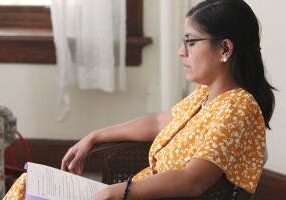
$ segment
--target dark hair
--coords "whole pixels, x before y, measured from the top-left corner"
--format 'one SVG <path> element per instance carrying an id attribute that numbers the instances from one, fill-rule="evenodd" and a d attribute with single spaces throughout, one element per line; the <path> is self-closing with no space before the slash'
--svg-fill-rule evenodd
<path id="1" fill-rule="evenodd" d="M 270 130 L 269 122 L 273 113 L 275 102 L 273 91 L 271 91 L 276 89 L 266 80 L 264 72 L 264 66 L 260 50 L 260 42 L 259 25 L 256 16 L 250 7 L 242 0 L 205 0 L 187 12 L 186 17 L 190 17 L 192 23 L 198 31 L 201 31 L 210 35 L 211 37 L 231 40 L 234 46 L 232 55 L 230 59 L 230 68 L 231 74 L 239 86 L 251 93 L 259 105 L 263 115 L 266 127 Z M 219 45 L 221 41 L 214 41 L 214 44 Z"/>

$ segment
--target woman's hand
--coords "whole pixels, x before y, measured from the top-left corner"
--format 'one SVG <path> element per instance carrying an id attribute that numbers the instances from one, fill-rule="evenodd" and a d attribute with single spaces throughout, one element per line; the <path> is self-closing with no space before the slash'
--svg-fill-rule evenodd
<path id="1" fill-rule="evenodd" d="M 61 167 L 62 170 L 71 172 L 72 173 L 80 175 L 83 172 L 84 162 L 89 152 L 94 144 L 90 136 L 88 134 L 87 136 L 83 138 L 69 149 L 65 155 L 62 160 Z"/>
<path id="2" fill-rule="evenodd" d="M 101 190 L 97 192 L 92 200 L 112 200 L 111 194 L 111 190 L 109 185 L 108 187 Z"/>
<path id="3" fill-rule="evenodd" d="M 119 183 L 117 184 L 109 185 L 109 186 L 97 192 L 92 200 L 121 200 L 123 198 L 124 188 L 126 187 L 123 185 L 127 183 Z"/>

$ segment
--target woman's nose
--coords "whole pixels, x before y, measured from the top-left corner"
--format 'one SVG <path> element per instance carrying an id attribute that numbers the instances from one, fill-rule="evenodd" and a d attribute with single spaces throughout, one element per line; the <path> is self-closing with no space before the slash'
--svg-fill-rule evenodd
<path id="1" fill-rule="evenodd" d="M 182 57 L 186 56 L 185 53 L 186 55 L 185 50 L 183 43 L 178 50 L 178 54 L 181 58 Z"/>

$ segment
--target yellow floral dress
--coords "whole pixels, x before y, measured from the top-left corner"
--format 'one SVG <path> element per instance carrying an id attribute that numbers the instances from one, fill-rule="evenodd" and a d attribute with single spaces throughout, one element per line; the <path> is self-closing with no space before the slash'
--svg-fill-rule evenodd
<path id="1" fill-rule="evenodd" d="M 244 189 L 249 192 L 254 193 L 261 175 L 264 161 L 265 141 L 265 126 L 262 113 L 257 103 L 252 95 L 241 88 L 234 89 L 226 92 L 218 96 L 205 107 L 202 107 L 202 103 L 208 97 L 208 90 L 206 86 L 199 86 L 195 91 L 172 108 L 172 120 L 157 136 L 152 145 L 149 154 L 149 167 L 143 170 L 132 179 L 136 181 L 150 175 L 166 171 L 172 169 L 183 169 L 192 158 L 203 159 L 213 163 L 219 167 L 226 175 L 227 179 L 234 184 Z"/>
<path id="2" fill-rule="evenodd" d="M 24 200 L 25 198 L 25 193 L 27 174 L 25 173 L 23 173 L 16 181 L 12 186 L 9 191 L 5 196 L 3 199 L 4 200 Z"/>
<path id="3" fill-rule="evenodd" d="M 137 181 L 147 176 L 173 169 L 183 169 L 192 158 L 203 159 L 213 163 L 222 169 L 229 181 L 249 192 L 254 193 L 263 168 L 265 147 L 265 125 L 262 113 L 257 103 L 251 94 L 240 88 L 228 91 L 220 95 L 210 102 L 207 107 L 202 107 L 202 104 L 208 95 L 208 90 L 206 86 L 198 86 L 196 90 L 172 108 L 172 120 L 158 135 L 155 139 L 150 149 L 149 156 L 149 167 L 143 170 L 133 177 L 133 181 Z M 4 198 L 6 200 L 23 200 L 25 192 L 25 183 L 27 175 L 23 174 L 14 184 Z"/>

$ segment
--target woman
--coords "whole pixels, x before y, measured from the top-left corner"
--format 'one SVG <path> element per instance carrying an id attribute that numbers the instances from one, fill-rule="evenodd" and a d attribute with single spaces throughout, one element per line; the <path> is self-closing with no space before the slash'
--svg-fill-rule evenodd
<path id="1" fill-rule="evenodd" d="M 264 158 L 265 144 L 265 129 L 270 128 L 269 124 L 274 108 L 274 102 L 273 87 L 266 81 L 260 49 L 259 26 L 255 15 L 249 6 L 242 0 L 206 0 L 190 10 L 186 15 L 184 43 L 177 53 L 182 58 L 187 81 L 198 84 L 195 91 L 172 108 L 172 110 L 139 118 L 126 123 L 97 130 L 89 134 L 72 147 L 66 154 L 62 161 L 61 169 L 77 174 L 81 173 L 83 169 L 83 163 L 92 146 L 103 142 L 126 141 L 153 141 L 149 155 L 149 167 L 143 170 L 133 177 L 131 182 L 111 185 L 95 194 L 94 200 L 109 199 L 122 199 L 126 195 L 130 199 L 152 199 L 168 197 L 192 197 L 200 195 L 213 185 L 224 175 L 233 184 L 249 192 L 254 193 L 262 171 Z"/>

